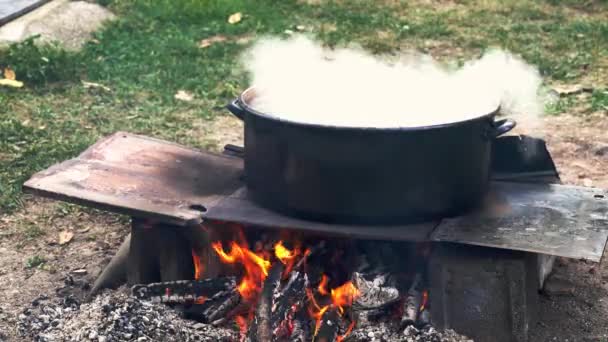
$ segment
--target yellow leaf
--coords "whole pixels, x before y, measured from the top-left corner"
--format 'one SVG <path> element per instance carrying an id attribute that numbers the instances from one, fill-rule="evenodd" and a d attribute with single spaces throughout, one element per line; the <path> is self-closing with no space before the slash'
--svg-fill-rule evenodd
<path id="1" fill-rule="evenodd" d="M 6 79 L 0 79 L 0 86 L 6 86 L 10 87 L 19 88 L 23 87 L 23 82 L 18 81 L 14 80 Z"/>
<path id="2" fill-rule="evenodd" d="M 75 234 L 69 231 L 61 231 L 59 234 L 59 244 L 62 245 L 69 243 L 72 239 L 74 235 Z"/>
<path id="3" fill-rule="evenodd" d="M 16 80 L 16 76 L 15 72 L 11 69 L 9 68 L 5 68 L 4 71 L 4 78 L 10 80 Z"/>
<path id="4" fill-rule="evenodd" d="M 229 24 L 235 24 L 241 21 L 242 19 L 242 14 L 241 12 L 237 12 L 229 16 L 228 21 Z"/>

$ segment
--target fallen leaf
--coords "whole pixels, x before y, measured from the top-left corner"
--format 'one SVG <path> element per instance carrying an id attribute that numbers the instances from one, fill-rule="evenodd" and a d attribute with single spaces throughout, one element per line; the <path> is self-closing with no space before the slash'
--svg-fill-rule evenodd
<path id="1" fill-rule="evenodd" d="M 227 37 L 226 37 L 222 35 L 217 35 L 215 36 L 203 39 L 199 42 L 198 46 L 201 48 L 206 48 L 214 44 L 215 43 L 223 42 L 227 40 Z"/>
<path id="2" fill-rule="evenodd" d="M 86 227 L 77 231 L 79 233 L 85 233 L 89 231 L 90 229 L 90 227 Z"/>
<path id="3" fill-rule="evenodd" d="M 9 68 L 5 68 L 4 71 L 4 78 L 10 80 L 16 80 L 16 76 L 15 72 L 11 69 Z"/>
<path id="4" fill-rule="evenodd" d="M 229 16 L 228 21 L 229 24 L 235 24 L 241 21 L 242 19 L 242 14 L 241 12 L 237 12 Z"/>
<path id="5" fill-rule="evenodd" d="M 14 80 L 4 79 L 0 79 L 0 86 L 6 86 L 15 88 L 19 88 L 23 87 L 23 82 Z"/>
<path id="6" fill-rule="evenodd" d="M 179 90 L 174 96 L 175 99 L 178 100 L 188 102 L 192 101 L 194 99 L 194 95 L 190 92 L 183 90 Z"/>
<path id="7" fill-rule="evenodd" d="M 91 88 L 98 88 L 102 89 L 106 91 L 110 91 L 112 90 L 108 87 L 101 84 L 92 82 L 82 81 L 83 86 L 88 89 Z"/>
<path id="8" fill-rule="evenodd" d="M 67 231 L 64 230 L 59 233 L 59 239 L 58 243 L 61 245 L 63 245 L 69 243 L 72 239 L 74 235 L 74 233 Z"/>

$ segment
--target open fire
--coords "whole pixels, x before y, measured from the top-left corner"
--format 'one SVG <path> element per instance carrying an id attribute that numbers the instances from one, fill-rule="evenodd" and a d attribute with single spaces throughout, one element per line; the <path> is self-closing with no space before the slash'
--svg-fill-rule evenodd
<path id="1" fill-rule="evenodd" d="M 241 341 L 359 341 L 358 335 L 366 336 L 365 328 L 381 324 L 397 331 L 408 326 L 426 326 L 430 321 L 427 305 L 428 293 L 423 269 L 403 260 L 426 258 L 429 249 L 414 245 L 406 258 L 396 256 L 402 251 L 392 251 L 394 258 L 377 255 L 376 260 L 363 260 L 366 256 L 372 259 L 378 252 L 348 241 L 312 238 L 308 240 L 294 233 L 285 235 L 254 233 L 261 240 L 250 244 L 242 229 L 231 224 L 229 230 L 224 223 L 215 222 L 203 227 L 208 231 L 215 229 L 231 233 L 209 241 L 208 248 L 213 251 L 211 255 L 192 250 L 195 281 L 179 281 L 135 286 L 132 291 L 141 298 L 148 298 L 179 305 L 187 315 L 203 322 L 218 325 L 236 324 L 240 331 Z M 219 262 L 223 265 L 219 276 L 207 275 L 206 268 L 212 262 Z M 217 259 L 207 261 L 202 255 Z"/>

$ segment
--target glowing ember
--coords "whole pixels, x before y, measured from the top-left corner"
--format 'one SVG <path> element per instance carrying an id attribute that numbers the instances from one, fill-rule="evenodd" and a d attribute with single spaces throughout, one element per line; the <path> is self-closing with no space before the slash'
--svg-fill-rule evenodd
<path id="1" fill-rule="evenodd" d="M 344 334 L 336 338 L 336 342 L 341 342 L 351 333 L 355 326 L 356 321 L 355 323 L 354 319 L 349 325 L 349 326 Z"/>
<path id="2" fill-rule="evenodd" d="M 192 254 L 194 266 L 194 279 L 196 280 L 200 280 L 203 272 L 203 266 L 201 259 L 196 253 L 193 249 Z"/>
<path id="3" fill-rule="evenodd" d="M 208 298 L 204 296 L 200 296 L 196 298 L 195 303 L 195 304 L 199 304 L 199 305 L 204 303 Z"/>
<path id="4" fill-rule="evenodd" d="M 240 334 L 242 337 L 246 335 L 247 334 L 248 324 L 247 318 L 246 318 L 243 316 L 238 315 L 235 317 L 235 321 L 239 328 Z"/>
<path id="5" fill-rule="evenodd" d="M 428 300 L 429 295 L 428 290 L 424 290 L 423 292 L 421 304 L 419 311 L 421 312 L 424 310 L 425 310 Z"/>
<path id="6" fill-rule="evenodd" d="M 324 274 L 323 273 L 322 278 L 318 287 L 318 292 L 322 295 L 328 295 L 329 293 L 327 289 L 328 281 L 328 277 Z"/>
<path id="7" fill-rule="evenodd" d="M 230 253 L 226 253 L 223 249 L 221 242 L 215 242 L 211 245 L 224 263 L 239 263 L 243 265 L 245 269 L 245 273 L 237 289 L 243 298 L 249 301 L 255 299 L 261 290 L 263 282 L 268 275 L 268 271 L 271 265 L 270 261 L 262 255 L 259 255 L 253 252 L 246 246 L 241 246 L 235 242 L 231 242 L 231 248 Z"/>
<path id="8" fill-rule="evenodd" d="M 344 311 L 344 306 L 351 306 L 353 302 L 360 294 L 360 292 L 354 285 L 350 280 L 348 282 L 337 288 L 331 290 L 332 305 L 338 308 L 341 315 Z"/>

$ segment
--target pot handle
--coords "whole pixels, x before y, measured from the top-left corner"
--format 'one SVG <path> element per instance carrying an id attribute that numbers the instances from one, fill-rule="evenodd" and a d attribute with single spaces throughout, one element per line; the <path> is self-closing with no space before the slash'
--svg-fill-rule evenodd
<path id="1" fill-rule="evenodd" d="M 494 122 L 494 130 L 493 134 L 495 138 L 506 133 L 512 130 L 516 125 L 516 121 L 515 121 L 511 119 L 503 119 Z"/>
<path id="2" fill-rule="evenodd" d="M 226 108 L 234 115 L 241 120 L 244 121 L 244 119 L 246 112 L 238 103 L 238 98 L 226 105 Z"/>

